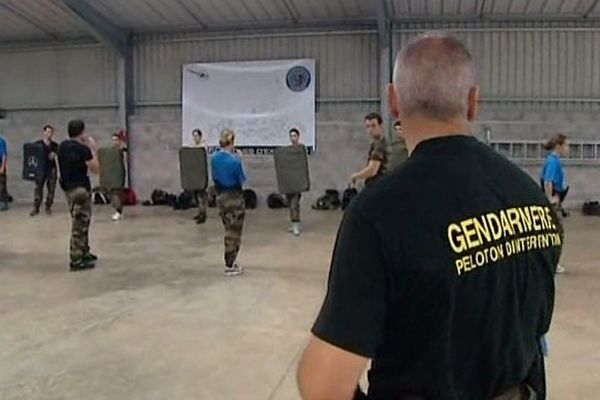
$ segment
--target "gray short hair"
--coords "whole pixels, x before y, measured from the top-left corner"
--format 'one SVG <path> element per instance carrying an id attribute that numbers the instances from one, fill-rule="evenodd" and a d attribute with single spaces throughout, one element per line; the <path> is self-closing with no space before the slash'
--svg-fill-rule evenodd
<path id="1" fill-rule="evenodd" d="M 409 116 L 416 113 L 438 120 L 444 121 L 460 116 L 466 116 L 468 104 L 468 95 L 470 90 L 476 86 L 476 76 L 475 69 L 471 54 L 459 40 L 443 33 L 434 32 L 421 35 L 413 39 L 402 49 L 397 58 L 394 73 L 394 83 L 398 91 L 400 105 L 404 114 Z"/>

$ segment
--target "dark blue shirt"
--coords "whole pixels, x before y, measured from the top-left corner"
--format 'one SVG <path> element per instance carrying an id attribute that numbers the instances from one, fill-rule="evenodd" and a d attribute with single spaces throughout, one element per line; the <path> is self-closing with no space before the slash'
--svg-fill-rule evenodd
<path id="1" fill-rule="evenodd" d="M 548 156 L 542 170 L 541 177 L 542 181 L 546 183 L 553 182 L 554 190 L 558 192 L 564 192 L 565 190 L 564 174 L 560 158 L 556 153 L 552 153 L 548 155 Z"/>
<path id="2" fill-rule="evenodd" d="M 213 154 L 211 158 L 212 175 L 213 180 L 220 190 L 228 190 L 236 188 L 241 188 L 245 182 L 246 178 L 243 168 L 242 162 L 239 156 L 228 151 L 221 150 Z"/>

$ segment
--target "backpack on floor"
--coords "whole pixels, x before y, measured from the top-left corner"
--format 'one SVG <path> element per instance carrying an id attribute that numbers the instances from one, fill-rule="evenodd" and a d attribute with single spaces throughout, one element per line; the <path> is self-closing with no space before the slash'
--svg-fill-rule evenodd
<path id="1" fill-rule="evenodd" d="M 174 203 L 173 208 L 176 210 L 186 210 L 194 207 L 194 196 L 192 192 L 187 190 L 185 190 L 178 196 L 177 196 L 175 204 Z"/>
<path id="2" fill-rule="evenodd" d="M 313 205 L 312 208 L 316 210 L 335 210 L 340 208 L 341 204 L 339 195 L 339 191 L 332 189 L 328 189 L 323 196 L 319 197 Z"/>
<path id="3" fill-rule="evenodd" d="M 138 201 L 137 196 L 134 190 L 130 188 L 125 188 L 123 191 L 123 205 L 129 206 L 133 206 L 137 204 Z"/>
<path id="4" fill-rule="evenodd" d="M 286 199 L 282 194 L 276 193 L 272 193 L 268 196 L 267 200 L 267 204 L 270 209 L 278 209 L 285 208 L 289 206 L 287 203 Z"/>
<path id="5" fill-rule="evenodd" d="M 99 187 L 94 187 L 91 192 L 93 204 L 99 205 L 103 205 L 110 204 L 111 202 L 111 194 L 107 192 L 106 192 Z"/>
<path id="6" fill-rule="evenodd" d="M 256 192 L 250 189 L 247 189 L 243 190 L 243 195 L 245 207 L 247 209 L 256 209 L 257 207 L 258 200 Z"/>
<path id="7" fill-rule="evenodd" d="M 153 205 L 164 205 L 162 206 L 170 205 L 169 197 L 170 195 L 166 191 L 159 189 L 154 189 L 151 195 L 151 198 L 150 203 Z"/>
<path id="8" fill-rule="evenodd" d="M 600 216 L 600 203 L 597 201 L 588 201 L 583 204 L 582 211 L 582 213 L 587 216 Z"/>

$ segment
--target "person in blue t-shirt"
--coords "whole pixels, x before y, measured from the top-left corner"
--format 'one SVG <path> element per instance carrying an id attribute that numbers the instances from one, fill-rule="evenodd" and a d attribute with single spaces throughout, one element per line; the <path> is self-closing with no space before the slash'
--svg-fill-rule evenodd
<path id="1" fill-rule="evenodd" d="M 7 147 L 6 142 L 4 138 L 0 136 L 0 211 L 4 211 L 8 210 L 8 206 L 9 198 L 7 190 Z"/>
<path id="2" fill-rule="evenodd" d="M 220 145 L 221 149 L 214 154 L 211 159 L 212 176 L 217 193 L 217 204 L 225 229 L 225 276 L 235 276 L 243 273 L 243 268 L 236 263 L 237 256 L 240 248 L 245 214 L 245 208 L 242 189 L 246 179 L 240 154 L 235 151 L 235 132 L 225 128 L 220 135 Z"/>
<path id="3" fill-rule="evenodd" d="M 541 185 L 542 189 L 555 209 L 556 214 L 561 226 L 561 232 L 564 237 L 564 228 L 562 222 L 562 218 L 567 215 L 562 206 L 562 204 L 568 192 L 565 176 L 561 160 L 561 157 L 566 157 L 569 153 L 569 144 L 567 138 L 564 134 L 559 133 L 554 136 L 546 143 L 545 148 L 550 151 L 543 166 L 541 174 Z M 564 273 L 564 267 L 557 265 L 556 273 Z"/>

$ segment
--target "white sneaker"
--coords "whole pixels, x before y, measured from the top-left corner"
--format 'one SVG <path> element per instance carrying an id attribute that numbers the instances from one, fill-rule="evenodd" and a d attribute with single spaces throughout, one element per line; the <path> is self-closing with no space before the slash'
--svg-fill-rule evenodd
<path id="1" fill-rule="evenodd" d="M 122 214 L 118 212 L 117 212 L 111 217 L 112 221 L 120 221 L 122 218 Z"/>
<path id="2" fill-rule="evenodd" d="M 238 265 L 239 264 L 235 264 L 231 267 L 225 267 L 224 274 L 227 277 L 231 277 L 241 275 L 243 272 L 243 268 Z"/>
<path id="3" fill-rule="evenodd" d="M 559 264 L 558 263 L 555 273 L 557 274 L 561 274 L 565 272 L 565 268 Z"/>
<path id="4" fill-rule="evenodd" d="M 292 227 L 292 229 L 294 236 L 300 236 L 301 232 L 301 227 L 300 223 L 294 223 Z"/>

